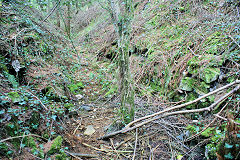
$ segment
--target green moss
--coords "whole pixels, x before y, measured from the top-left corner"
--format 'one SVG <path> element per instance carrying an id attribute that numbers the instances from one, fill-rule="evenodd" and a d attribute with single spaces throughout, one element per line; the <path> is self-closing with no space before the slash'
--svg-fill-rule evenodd
<path id="1" fill-rule="evenodd" d="M 6 143 L 0 143 L 0 156 L 7 156 L 7 153 L 9 149 Z"/>
<path id="2" fill-rule="evenodd" d="M 220 74 L 220 69 L 218 68 L 205 68 L 201 74 L 200 72 L 200 78 L 206 82 L 206 83 L 210 83 L 216 80 L 217 80 L 217 79 Z"/>
<path id="3" fill-rule="evenodd" d="M 78 94 L 80 89 L 83 89 L 84 87 L 83 83 L 81 82 L 76 82 L 78 83 L 68 85 L 69 90 L 73 93 L 76 94 Z"/>
<path id="4" fill-rule="evenodd" d="M 224 42 L 227 40 L 225 36 L 224 34 L 223 36 L 223 34 L 219 32 L 217 32 L 213 33 L 211 36 L 210 35 L 207 39 L 204 45 L 205 46 L 209 46 L 205 48 L 207 48 L 206 53 L 213 54 L 218 54 L 219 52 L 219 50 L 222 50 L 220 49 L 225 48 L 227 43 Z"/>
<path id="5" fill-rule="evenodd" d="M 214 133 L 215 129 L 216 128 L 211 127 L 209 128 L 208 128 L 200 134 L 205 137 L 209 137 Z"/>
<path id="6" fill-rule="evenodd" d="M 36 142 L 35 141 L 33 137 L 31 136 L 26 137 L 24 139 L 24 143 L 29 147 L 33 148 L 37 148 Z"/>
<path id="7" fill-rule="evenodd" d="M 63 151 L 61 154 L 57 154 L 55 157 L 56 160 L 64 160 L 69 159 L 65 153 Z"/>
<path id="8" fill-rule="evenodd" d="M 12 101 L 14 103 L 22 101 L 21 100 L 21 98 L 19 94 L 17 93 L 19 92 L 10 92 L 9 91 L 8 96 Z"/>
<path id="9" fill-rule="evenodd" d="M 233 76 L 235 75 L 228 77 L 227 82 L 230 83 L 234 82 L 237 78 L 237 76 Z"/>
<path id="10" fill-rule="evenodd" d="M 180 12 L 181 11 L 184 11 L 186 9 L 183 7 L 179 7 Z"/>
<path id="11" fill-rule="evenodd" d="M 208 70 L 210 68 L 215 68 L 222 65 L 224 61 L 224 58 L 221 56 L 219 56 L 208 54 L 205 55 L 200 57 L 194 57 L 190 60 L 189 60 L 187 64 L 188 64 L 188 72 L 191 74 L 197 74 L 200 72 L 198 71 L 203 71 L 207 69 Z M 202 65 L 205 64 L 207 65 Z"/>
<path id="12" fill-rule="evenodd" d="M 62 143 L 63 139 L 62 136 L 59 136 L 54 139 L 50 149 L 48 152 L 49 155 L 56 153 L 58 153 L 61 148 Z"/>
<path id="13" fill-rule="evenodd" d="M 47 87 L 43 89 L 43 92 L 48 99 L 51 100 L 58 101 L 58 102 L 65 98 L 66 97 L 62 96 L 61 91 L 61 87 L 57 88 L 59 87 L 55 86 L 55 90 L 52 86 L 47 86 Z"/>
<path id="14" fill-rule="evenodd" d="M 199 97 L 198 96 L 195 92 L 191 92 L 191 93 L 187 95 L 186 101 L 189 102 L 194 100 Z M 192 105 L 188 105 L 187 108 L 189 109 L 196 108 L 196 104 L 190 104 Z"/>
<path id="15" fill-rule="evenodd" d="M 69 109 L 74 107 L 74 104 L 70 103 L 65 103 L 64 106 L 66 109 Z"/>
<path id="16" fill-rule="evenodd" d="M 13 88 L 17 88 L 19 85 L 19 84 L 16 79 L 15 76 L 5 72 L 6 76 L 7 76 L 8 80 L 12 85 Z"/>
<path id="17" fill-rule="evenodd" d="M 215 97 L 216 96 L 212 95 L 208 97 L 208 99 L 212 104 L 214 102 L 215 98 Z"/>
<path id="18" fill-rule="evenodd" d="M 31 153 L 41 158 L 44 158 L 44 154 L 43 150 L 36 148 L 32 148 Z"/>
<path id="19" fill-rule="evenodd" d="M 206 84 L 205 82 L 201 82 L 199 86 L 199 84 L 195 84 L 194 87 L 196 93 L 200 95 L 204 95 L 204 94 L 208 93 L 208 89 L 210 88 L 210 85 Z"/>
<path id="20" fill-rule="evenodd" d="M 184 77 L 181 81 L 180 85 L 180 89 L 184 90 L 185 91 L 192 91 L 195 85 L 196 81 L 194 78 L 186 77 Z"/>

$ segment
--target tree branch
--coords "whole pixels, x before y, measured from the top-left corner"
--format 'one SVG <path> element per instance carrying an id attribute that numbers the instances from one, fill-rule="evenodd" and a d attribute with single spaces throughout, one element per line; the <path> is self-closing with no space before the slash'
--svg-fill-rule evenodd
<path id="1" fill-rule="evenodd" d="M 169 108 L 164 110 L 138 119 L 130 123 L 124 128 L 123 129 L 106 135 L 98 138 L 99 140 L 102 139 L 106 139 L 115 135 L 125 133 L 133 130 L 146 124 L 158 119 L 173 115 L 189 113 L 196 113 L 206 111 L 212 111 L 215 106 L 222 101 L 227 98 L 227 97 L 240 89 L 240 85 L 239 85 L 229 92 L 222 97 L 218 100 L 208 107 L 202 108 L 201 109 L 185 110 L 167 113 L 166 113 L 165 112 L 170 111 L 176 109 L 178 109 L 196 102 L 200 100 L 218 92 L 222 90 L 232 86 L 232 85 L 239 84 L 240 82 L 239 80 L 224 86 L 220 88 L 194 100 L 190 102 L 188 102 L 184 104 Z M 151 118 L 153 119 L 150 119 L 135 125 L 136 126 L 131 127 L 129 127 L 139 121 L 150 118 Z M 162 116 L 159 116 L 160 114 L 164 114 Z M 156 118 L 152 118 L 153 117 L 155 117 Z"/>
<path id="2" fill-rule="evenodd" d="M 169 108 L 166 109 L 162 111 L 160 111 L 156 113 L 140 118 L 135 120 L 128 124 L 125 128 L 129 128 L 131 126 L 135 123 L 140 121 L 146 119 L 156 116 L 169 111 L 181 108 L 186 106 L 197 102 L 201 100 L 202 99 L 203 99 L 220 91 L 230 87 L 236 84 L 239 84 L 240 82 L 240 80 L 236 80 L 235 82 L 229 84 L 217 89 L 217 90 L 210 92 L 209 93 L 202 96 L 192 101 L 179 105 Z"/>

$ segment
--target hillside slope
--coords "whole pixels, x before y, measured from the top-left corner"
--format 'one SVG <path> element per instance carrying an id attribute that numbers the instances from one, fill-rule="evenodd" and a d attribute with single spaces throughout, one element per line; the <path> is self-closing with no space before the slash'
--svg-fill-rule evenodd
<path id="1" fill-rule="evenodd" d="M 123 116 L 119 106 L 120 99 L 118 87 L 119 77 L 117 36 L 105 1 L 83 1 L 78 9 L 71 12 L 71 36 L 65 33 L 64 26 L 57 26 L 55 12 L 66 10 L 65 3 L 51 4 L 60 8 L 49 15 L 48 19 L 44 20 L 48 13 L 44 10 L 49 10 L 46 4 L 42 5 L 34 2 L 16 1 L 10 3 L 6 1 L 1 1 L 0 10 L 0 95 L 0 157 L 6 159 L 146 159 L 238 159 L 240 150 L 239 81 L 240 69 L 240 29 L 239 0 L 226 0 L 170 0 L 164 1 L 134 0 L 134 16 L 129 46 L 130 68 L 134 84 L 135 98 L 135 121 L 126 125 L 123 117 L 129 117 L 127 112 Z M 60 22 L 64 24 L 65 11 Z M 203 97 L 209 93 L 214 93 L 209 96 Z M 74 4 L 75 0 L 68 2 Z"/>

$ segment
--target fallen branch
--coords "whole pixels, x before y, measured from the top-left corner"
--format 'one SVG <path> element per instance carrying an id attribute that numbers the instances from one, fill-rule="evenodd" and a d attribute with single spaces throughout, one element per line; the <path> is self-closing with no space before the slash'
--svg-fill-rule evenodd
<path id="1" fill-rule="evenodd" d="M 4 139 L 0 140 L 0 143 L 10 140 L 19 138 L 23 138 L 28 136 L 32 136 L 41 138 L 45 140 L 46 140 L 46 139 L 38 135 L 34 134 L 29 134 L 27 135 L 19 136 L 11 137 Z"/>
<path id="2" fill-rule="evenodd" d="M 146 119 L 156 116 L 169 111 L 181 108 L 186 106 L 197 102 L 201 100 L 202 99 L 203 99 L 220 91 L 230 87 L 236 84 L 239 84 L 240 82 L 240 80 L 236 80 L 235 82 L 231 83 L 220 88 L 214 91 L 210 92 L 209 93 L 202 96 L 192 101 L 179 105 L 169 108 L 166 109 L 162 111 L 146 116 L 135 120 L 129 123 L 125 128 L 129 128 L 131 126 L 135 123 L 140 121 Z"/>
<path id="3" fill-rule="evenodd" d="M 133 155 L 132 160 L 135 160 L 136 152 L 137 148 L 138 134 L 138 129 L 136 129 L 136 135 L 135 140 L 134 151 Z"/>
<path id="4" fill-rule="evenodd" d="M 99 155 L 92 154 L 88 154 L 76 153 L 72 153 L 65 150 L 63 151 L 68 154 L 77 159 L 81 159 L 78 157 L 91 158 L 97 158 L 98 156 Z"/>
<path id="5" fill-rule="evenodd" d="M 190 137 L 183 142 L 185 142 L 189 141 L 199 136 L 209 127 L 216 121 L 218 117 L 215 117 L 205 128 L 198 133 Z M 223 110 L 225 109 L 228 104 L 228 103 L 224 105 L 223 108 L 215 115 L 220 115 Z"/>
<path id="6" fill-rule="evenodd" d="M 134 151 L 124 151 L 114 150 L 104 149 L 100 149 L 85 143 L 81 143 L 85 146 L 91 148 L 98 151 L 105 152 L 112 152 L 125 153 L 131 153 Z"/>
<path id="7" fill-rule="evenodd" d="M 194 113 L 213 110 L 214 106 L 215 106 L 227 97 L 238 90 L 239 90 L 240 86 L 240 85 L 239 85 L 232 90 L 228 93 L 222 97 L 217 101 L 208 107 L 199 109 L 187 110 L 173 112 L 167 113 L 161 116 L 159 116 L 159 115 L 169 111 L 181 108 L 199 101 L 202 99 L 214 94 L 220 91 L 230 87 L 236 84 L 239 84 L 240 82 L 240 80 L 236 80 L 235 82 L 231 83 L 220 88 L 216 90 L 202 96 L 190 102 L 169 108 L 159 112 L 143 117 L 133 121 L 134 122 L 129 123 L 126 127 L 121 130 L 114 132 L 98 138 L 99 140 L 104 139 L 106 139 L 113 136 L 131 131 L 144 125 L 158 119 L 166 117 L 172 115 L 190 113 Z M 143 122 L 135 125 L 136 126 L 130 127 L 134 124 L 145 119 L 149 119 L 147 118 L 152 118 Z M 153 118 L 151 117 L 155 117 L 156 118 Z M 158 116 L 156 117 L 154 116 Z"/>

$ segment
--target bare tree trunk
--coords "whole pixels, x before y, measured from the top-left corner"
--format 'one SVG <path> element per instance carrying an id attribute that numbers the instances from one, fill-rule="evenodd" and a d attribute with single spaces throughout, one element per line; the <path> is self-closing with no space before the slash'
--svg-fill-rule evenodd
<path id="1" fill-rule="evenodd" d="M 124 0 L 124 9 L 121 13 L 120 5 L 118 4 L 122 2 L 118 0 L 108 0 L 109 5 L 110 3 L 111 9 L 111 15 L 113 23 L 114 24 L 118 39 L 118 46 L 119 54 L 118 58 L 119 80 L 119 90 L 121 98 L 121 111 L 122 117 L 125 123 L 128 123 L 133 120 L 134 116 L 134 112 L 135 108 L 134 103 L 134 92 L 132 84 L 131 74 L 129 64 L 130 64 L 129 59 L 129 35 L 131 31 L 131 22 L 133 14 L 132 7 L 131 7 L 133 4 L 132 0 Z"/>
<path id="2" fill-rule="evenodd" d="M 71 7 L 70 3 L 68 3 L 66 4 L 66 8 L 65 17 L 66 15 L 65 22 L 65 31 L 70 38 L 70 34 L 71 22 Z"/>
<path id="3" fill-rule="evenodd" d="M 50 4 L 51 6 L 50 0 L 48 0 L 47 9 L 47 13 L 50 13 L 51 9 Z"/>
<path id="4" fill-rule="evenodd" d="M 57 20 L 56 24 L 60 29 L 61 25 L 60 18 L 59 8 L 57 8 L 56 12 L 56 16 Z"/>

